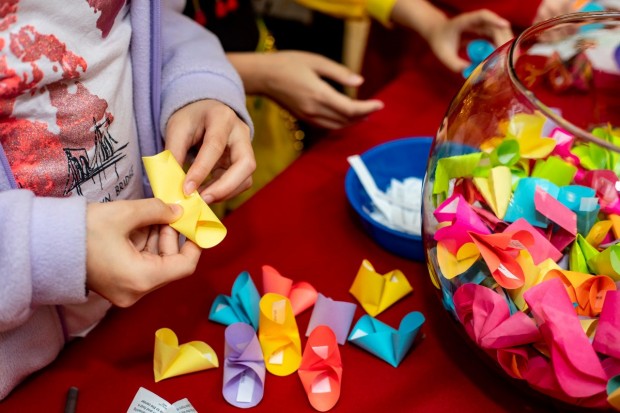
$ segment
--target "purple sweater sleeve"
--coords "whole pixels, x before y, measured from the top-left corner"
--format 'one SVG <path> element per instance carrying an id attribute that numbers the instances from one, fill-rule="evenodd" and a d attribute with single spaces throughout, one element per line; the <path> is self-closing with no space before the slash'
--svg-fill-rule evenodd
<path id="1" fill-rule="evenodd" d="M 86 202 L 82 197 L 60 198 L 35 197 L 32 192 L 25 190 L 10 190 L 0 192 L 0 281 L 0 331 L 6 331 L 24 323 L 37 306 L 59 304 L 80 303 L 85 301 L 85 263 L 86 245 L 85 236 Z"/>
<path id="2" fill-rule="evenodd" d="M 165 131 L 166 122 L 174 112 L 189 103 L 206 98 L 217 100 L 232 108 L 243 121 L 247 123 L 253 134 L 253 125 L 245 104 L 245 93 L 241 79 L 226 57 L 218 38 L 212 33 L 182 14 L 184 1 L 174 0 L 162 1 L 162 41 L 163 57 L 162 80 L 162 108 L 160 120 L 161 131 Z"/>

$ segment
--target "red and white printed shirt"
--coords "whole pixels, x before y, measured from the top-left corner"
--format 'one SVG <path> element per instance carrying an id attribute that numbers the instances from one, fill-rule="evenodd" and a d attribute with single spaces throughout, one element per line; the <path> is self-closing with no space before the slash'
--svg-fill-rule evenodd
<path id="1" fill-rule="evenodd" d="M 84 196 L 91 201 L 102 202 L 142 197 L 141 168 L 132 100 L 132 77 L 129 47 L 131 32 L 128 3 L 124 0 L 8 0 L 0 9 L 0 139 L 19 187 L 31 190 L 39 196 Z"/>

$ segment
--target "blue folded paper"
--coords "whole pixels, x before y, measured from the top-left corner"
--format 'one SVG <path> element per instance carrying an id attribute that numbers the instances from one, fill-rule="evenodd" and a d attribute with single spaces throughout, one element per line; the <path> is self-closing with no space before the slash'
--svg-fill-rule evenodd
<path id="1" fill-rule="evenodd" d="M 392 365 L 392 366 L 397 367 L 411 348 L 418 332 L 425 320 L 424 316 L 419 312 L 415 311 L 406 315 L 401 321 L 399 328 L 397 330 L 369 315 L 364 315 L 359 319 L 348 338 L 348 341 L 362 348 Z"/>
<path id="2" fill-rule="evenodd" d="M 216 297 L 211 307 L 209 315 L 209 320 L 223 324 L 227 326 L 237 322 L 242 322 L 251 325 L 256 330 L 258 329 L 259 317 L 259 307 L 260 295 L 249 273 L 246 270 L 238 275 L 232 287 L 231 296 L 221 294 Z"/>

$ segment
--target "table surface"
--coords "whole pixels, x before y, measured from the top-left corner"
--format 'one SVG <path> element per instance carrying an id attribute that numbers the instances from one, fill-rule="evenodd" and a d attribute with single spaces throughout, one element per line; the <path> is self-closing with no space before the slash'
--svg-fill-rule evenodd
<path id="1" fill-rule="evenodd" d="M 309 281 L 321 293 L 335 300 L 357 302 L 348 291 L 363 259 L 368 259 L 381 274 L 399 268 L 412 284 L 415 291 L 378 316 L 379 320 L 397 328 L 404 314 L 419 310 L 427 318 L 414 347 L 397 368 L 349 343 L 340 347 L 343 369 L 341 397 L 333 412 L 549 412 L 557 409 L 530 393 L 517 390 L 514 385 L 484 363 L 463 338 L 455 323 L 443 309 L 424 263 L 409 261 L 385 251 L 366 235 L 345 196 L 344 179 L 348 166 L 346 156 L 360 153 L 382 142 L 408 136 L 433 136 L 457 88 L 450 82 L 432 81 L 421 70 L 402 73 L 377 94 L 387 106 L 360 124 L 326 135 L 287 170 L 224 220 L 229 233 L 220 245 L 204 252 L 195 274 L 152 293 L 129 309 L 113 309 L 102 323 L 85 338 L 72 342 L 50 366 L 27 379 L 0 405 L 1 412 L 61 411 L 67 391 L 72 385 L 79 388 L 77 412 L 125 412 L 139 387 L 144 387 L 171 402 L 187 398 L 199 412 L 231 412 L 239 409 L 226 403 L 222 396 L 223 367 L 154 382 L 153 373 L 154 334 L 157 329 L 167 327 L 177 333 L 180 343 L 201 339 L 211 345 L 222 361 L 225 326 L 207 320 L 209 311 L 216 294 L 229 294 L 234 279 L 241 271 L 248 271 L 261 291 L 262 265 L 270 265 L 294 281 Z M 313 412 L 297 373 L 281 378 L 267 373 L 263 401 L 252 410 L 259 412 L 288 411 Z M 311 309 L 297 316 L 303 346 Z M 354 323 L 365 313 L 358 304 Z"/>

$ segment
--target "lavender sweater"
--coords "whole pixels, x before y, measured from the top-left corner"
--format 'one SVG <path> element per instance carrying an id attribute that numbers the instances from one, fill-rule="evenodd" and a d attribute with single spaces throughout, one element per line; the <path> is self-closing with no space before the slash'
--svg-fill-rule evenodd
<path id="1" fill-rule="evenodd" d="M 86 253 L 86 201 L 83 197 L 59 198 L 35 197 L 31 191 L 17 189 L 3 150 L 0 145 L 0 400 L 6 397 L 13 388 L 28 375 L 50 363 L 75 331 L 98 322 L 105 312 L 106 305 L 85 305 Z M 188 103 L 207 98 L 219 100 L 234 109 L 245 122 L 252 126 L 245 107 L 245 96 L 241 81 L 226 59 L 217 38 L 181 14 L 184 0 L 131 0 L 132 28 L 131 51 L 133 70 L 134 105 L 141 155 L 152 155 L 162 150 L 161 134 L 171 114 Z M 67 321 L 64 315 L 77 309 L 81 311 L 80 320 Z M 151 192 L 144 180 L 146 194 Z"/>

